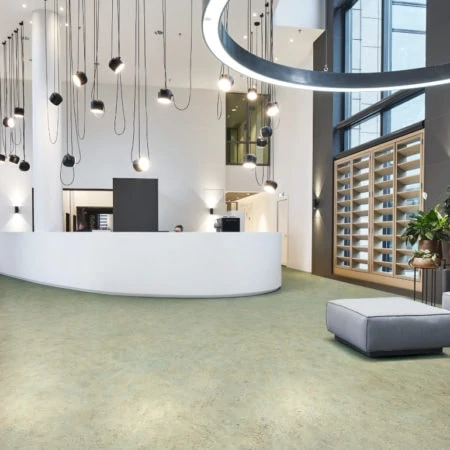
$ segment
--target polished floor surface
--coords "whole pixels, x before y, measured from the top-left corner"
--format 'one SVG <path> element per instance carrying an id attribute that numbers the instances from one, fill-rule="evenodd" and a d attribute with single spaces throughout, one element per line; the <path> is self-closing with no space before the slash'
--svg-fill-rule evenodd
<path id="1" fill-rule="evenodd" d="M 335 341 L 325 328 L 325 307 L 327 300 L 337 298 L 387 296 L 391 294 L 290 270 L 284 270 L 282 289 L 276 293 L 254 297 L 227 299 L 160 299 L 116 297 L 54 289 L 0 276 L 0 449 L 183 449 L 450 449 L 450 347 L 440 356 L 369 359 Z"/>

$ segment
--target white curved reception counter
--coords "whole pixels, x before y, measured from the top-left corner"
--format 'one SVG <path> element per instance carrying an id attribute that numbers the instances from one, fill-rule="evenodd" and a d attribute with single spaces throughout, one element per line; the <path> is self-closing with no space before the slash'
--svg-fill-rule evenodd
<path id="1" fill-rule="evenodd" d="M 34 233 L 11 233 L 1 232 L 0 237 L 0 273 L 9 276 L 51 286 L 109 294 L 157 297 L 229 297 L 255 295 L 277 290 L 281 285 L 281 239 L 279 233 L 113 233 L 109 232 L 77 233 L 40 232 Z"/>

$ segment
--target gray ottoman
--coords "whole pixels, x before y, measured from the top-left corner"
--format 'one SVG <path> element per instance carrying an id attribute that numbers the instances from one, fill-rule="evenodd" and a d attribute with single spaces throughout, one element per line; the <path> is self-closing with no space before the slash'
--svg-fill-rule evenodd
<path id="1" fill-rule="evenodd" d="M 339 340 L 369 356 L 382 356 L 441 353 L 443 347 L 450 347 L 450 311 L 428 305 L 405 298 L 399 297 L 385 297 L 381 298 L 347 299 L 329 301 L 327 305 L 326 314 L 327 329 Z"/>
<path id="2" fill-rule="evenodd" d="M 447 309 L 445 310 L 450 310 L 450 292 L 444 292 L 442 298 L 442 308 Z"/>

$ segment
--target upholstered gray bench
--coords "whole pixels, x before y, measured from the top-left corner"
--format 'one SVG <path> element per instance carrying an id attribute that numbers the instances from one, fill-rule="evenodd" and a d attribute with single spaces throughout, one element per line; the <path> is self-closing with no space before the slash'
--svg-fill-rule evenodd
<path id="1" fill-rule="evenodd" d="M 445 310 L 450 310 L 450 292 L 444 292 L 442 298 L 442 308 L 447 309 Z"/>
<path id="2" fill-rule="evenodd" d="M 386 297 L 380 298 L 346 299 L 328 301 L 326 312 L 327 330 L 334 334 L 336 339 L 360 351 L 368 356 L 381 356 L 441 353 L 443 347 L 450 347 L 450 311 L 428 305 L 405 298 L 399 297 Z"/>

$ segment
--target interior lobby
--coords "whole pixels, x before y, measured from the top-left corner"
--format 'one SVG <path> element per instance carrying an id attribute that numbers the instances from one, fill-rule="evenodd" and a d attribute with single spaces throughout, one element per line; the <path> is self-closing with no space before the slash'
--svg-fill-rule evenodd
<path id="1" fill-rule="evenodd" d="M 450 421 L 449 348 L 438 354 L 371 358 L 333 338 L 327 319 L 329 300 L 379 298 L 429 296 L 426 274 L 410 267 L 408 260 L 413 250 L 401 243 L 400 232 L 415 212 L 444 203 L 450 180 L 449 87 L 448 52 L 450 5 L 447 0 L 248 0 L 229 0 L 220 21 L 234 43 L 266 62 L 284 67 L 275 74 L 238 71 L 233 58 L 214 50 L 216 36 L 208 36 L 211 18 L 204 9 L 216 1 L 26 0 L 17 3 L 0 0 L 2 43 L 0 66 L 0 105 L 2 113 L 0 167 L 0 449 L 449 449 L 447 428 Z M 433 272 L 433 305 L 441 309 L 446 269 L 445 255 L 441 266 Z M 376 74 L 372 82 L 359 89 L 347 75 Z M 446 68 L 421 74 L 424 83 L 412 83 L 414 69 L 433 66 Z M 343 89 L 319 85 L 344 72 Z M 293 84 L 280 82 L 286 68 L 300 69 Z M 227 220 L 239 223 L 239 232 L 225 232 Z M 232 83 L 228 93 L 219 88 L 218 80 Z M 383 72 L 395 82 L 377 85 Z M 268 116 L 269 105 L 280 107 L 278 115 Z M 253 104 L 249 94 L 254 88 L 259 98 Z M 182 223 L 183 233 L 173 232 Z"/>

